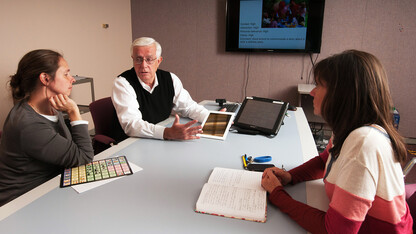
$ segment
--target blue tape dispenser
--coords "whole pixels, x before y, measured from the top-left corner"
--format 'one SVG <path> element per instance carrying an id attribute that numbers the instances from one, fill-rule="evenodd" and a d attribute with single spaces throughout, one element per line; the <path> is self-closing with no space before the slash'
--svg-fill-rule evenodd
<path id="1" fill-rule="evenodd" d="M 268 162 L 272 160 L 272 157 L 270 156 L 264 156 L 254 157 L 254 158 L 251 156 L 250 155 L 247 159 L 248 162 L 251 163 L 255 162 L 260 163 Z"/>

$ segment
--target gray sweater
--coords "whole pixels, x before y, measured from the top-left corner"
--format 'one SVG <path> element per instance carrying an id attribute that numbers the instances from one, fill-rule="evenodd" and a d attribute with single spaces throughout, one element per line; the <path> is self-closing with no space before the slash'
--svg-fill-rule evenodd
<path id="1" fill-rule="evenodd" d="M 63 168 L 72 167 L 88 163 L 93 159 L 94 155 L 90 137 L 88 133 L 88 126 L 84 124 L 72 126 L 71 133 L 65 124 L 62 114 L 58 112 L 58 123 L 53 122 L 40 115 L 29 106 L 26 101 L 22 101 L 14 106 L 10 112 L 5 122 L 1 139 L 0 148 L 0 206 L 1 206 L 59 174 Z"/>

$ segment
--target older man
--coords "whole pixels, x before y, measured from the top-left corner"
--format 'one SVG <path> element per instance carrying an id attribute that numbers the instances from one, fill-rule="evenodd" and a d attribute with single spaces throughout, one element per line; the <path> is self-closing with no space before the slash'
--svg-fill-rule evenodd
<path id="1" fill-rule="evenodd" d="M 193 101 L 189 93 L 184 89 L 180 80 L 175 74 L 158 69 L 159 66 L 163 59 L 161 55 L 162 50 L 160 44 L 152 38 L 145 37 L 141 37 L 132 42 L 131 49 L 131 56 L 133 60 L 133 68 L 122 73 L 115 79 L 112 94 L 112 101 L 117 113 L 119 121 L 125 133 L 129 136 L 163 139 L 172 139 L 180 140 L 195 139 L 199 138 L 197 134 L 202 132 L 201 126 L 191 126 L 198 122 L 202 122 L 208 114 L 208 110 L 202 106 Z M 178 115 L 176 114 L 172 127 L 168 128 L 155 124 L 168 118 L 172 111 L 181 114 L 194 120 L 184 124 L 180 124 Z"/>

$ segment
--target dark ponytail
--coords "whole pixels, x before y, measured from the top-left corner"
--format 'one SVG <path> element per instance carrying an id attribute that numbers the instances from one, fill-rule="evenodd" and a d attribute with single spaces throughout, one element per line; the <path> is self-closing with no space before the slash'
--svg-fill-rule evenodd
<path id="1" fill-rule="evenodd" d="M 32 51 L 23 56 L 18 65 L 17 71 L 15 75 L 10 76 L 10 85 L 12 93 L 13 98 L 18 101 L 28 97 L 35 89 L 41 73 L 45 73 L 49 75 L 53 80 L 56 72 L 59 67 L 59 61 L 62 57 L 62 55 L 54 51 L 50 50 L 41 49 Z"/>

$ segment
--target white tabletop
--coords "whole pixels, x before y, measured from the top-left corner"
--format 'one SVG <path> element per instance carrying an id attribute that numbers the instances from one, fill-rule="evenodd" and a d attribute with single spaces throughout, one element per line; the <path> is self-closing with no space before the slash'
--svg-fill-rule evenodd
<path id="1" fill-rule="evenodd" d="M 130 138 L 96 156 L 94 160 L 120 155 L 126 155 L 129 161 L 143 168 L 143 170 L 132 175 L 120 179 L 81 194 L 76 193 L 72 188 L 59 188 L 58 176 L 0 208 L 0 230 L 11 231 L 15 233 L 46 233 L 52 231 L 60 233 L 118 233 L 123 232 L 134 233 L 251 233 L 260 231 L 278 233 L 304 233 L 306 232 L 287 216 L 269 203 L 268 208 L 268 219 L 266 223 L 259 223 L 196 213 L 194 208 L 203 184 L 207 182 L 209 175 L 214 167 L 221 167 L 242 169 L 241 155 L 245 153 L 251 155 L 271 155 L 276 166 L 284 165 L 285 169 L 290 169 L 317 155 L 311 132 L 301 108 L 294 112 L 290 110 L 276 138 L 230 133 L 225 141 L 206 139 L 187 141 L 165 141 L 149 139 Z M 327 206 L 322 181 L 316 181 L 287 187 L 287 191 L 297 200 L 325 210 Z M 161 124 L 167 124 L 169 120 Z"/>

